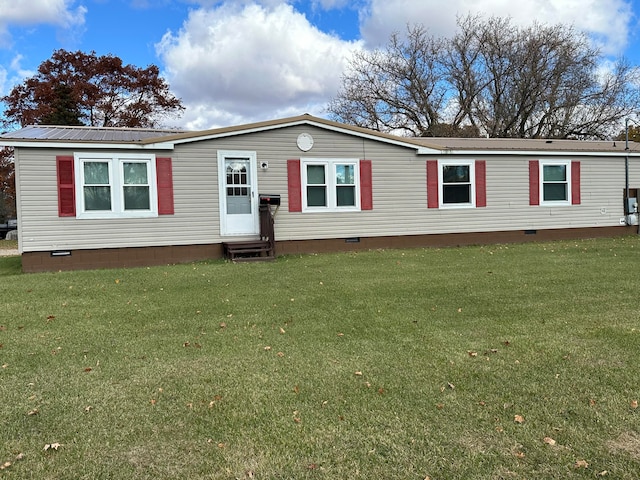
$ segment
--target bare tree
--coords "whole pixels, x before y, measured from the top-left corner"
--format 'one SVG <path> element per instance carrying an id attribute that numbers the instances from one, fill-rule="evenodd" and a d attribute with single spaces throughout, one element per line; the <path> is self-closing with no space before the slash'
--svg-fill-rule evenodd
<path id="1" fill-rule="evenodd" d="M 428 35 L 423 27 L 417 26 L 408 30 L 407 40 L 402 39 L 398 33 L 392 35 L 388 46 L 384 50 L 364 51 L 356 52 L 350 63 L 348 72 L 343 75 L 343 87 L 332 101 L 327 109 L 339 120 L 360 126 L 382 131 L 395 131 L 417 136 L 426 135 L 440 124 L 442 113 L 447 96 L 446 73 L 439 59 L 442 57 L 444 44 Z"/>
<path id="2" fill-rule="evenodd" d="M 458 19 L 458 32 L 451 39 L 434 39 L 420 26 L 409 27 L 406 40 L 394 34 L 386 50 L 358 53 L 351 64 L 352 68 L 343 78 L 343 88 L 330 104 L 328 110 L 339 120 L 385 131 L 400 131 L 412 135 L 467 136 L 481 134 L 496 137 L 539 138 L 608 138 L 618 126 L 621 120 L 640 106 L 639 69 L 620 59 L 610 70 L 602 69 L 603 59 L 600 52 L 591 46 L 587 37 L 570 26 L 534 24 L 528 27 L 518 27 L 508 18 L 469 16 Z"/>

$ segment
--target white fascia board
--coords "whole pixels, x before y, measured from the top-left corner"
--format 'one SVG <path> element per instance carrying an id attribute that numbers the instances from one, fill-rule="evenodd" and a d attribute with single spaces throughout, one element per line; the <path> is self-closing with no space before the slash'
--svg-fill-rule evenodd
<path id="1" fill-rule="evenodd" d="M 14 141 L 0 141 L 0 146 L 27 148 L 42 148 L 65 149 L 99 149 L 112 150 L 116 149 L 143 150 L 174 150 L 174 142 L 162 142 L 150 144 L 109 143 L 69 142 L 52 142 Z"/>
<path id="2" fill-rule="evenodd" d="M 440 150 L 434 150 L 411 143 L 402 141 L 399 136 L 397 140 L 373 134 L 369 134 L 319 122 L 304 119 L 295 121 L 270 125 L 262 125 L 257 127 L 216 133 L 201 136 L 197 136 L 171 141 L 175 144 L 187 143 L 221 138 L 280 129 L 294 126 L 305 125 L 313 126 L 322 129 L 371 140 L 395 145 L 413 149 L 418 151 L 423 150 L 432 153 L 440 153 Z"/>
<path id="3" fill-rule="evenodd" d="M 336 126 L 313 122 L 314 121 L 301 122 L 312 125 L 325 129 L 349 135 L 350 135 L 390 144 L 410 148 L 419 151 L 424 149 L 434 153 L 439 153 L 441 150 L 428 149 L 428 147 L 422 147 L 413 143 L 402 141 L 400 136 L 397 140 L 393 138 L 389 138 L 382 136 L 378 136 L 374 134 L 368 134 L 364 132 L 360 132 Z"/>
<path id="4" fill-rule="evenodd" d="M 432 155 L 449 154 L 450 152 L 451 151 L 434 149 L 426 147 L 419 147 L 417 151 L 418 156 L 419 155 Z"/>
<path id="5" fill-rule="evenodd" d="M 640 156 L 640 152 L 607 152 L 585 151 L 557 151 L 535 150 L 526 151 L 512 150 L 443 150 L 439 153 L 449 156 L 503 156 L 507 155 L 512 156 L 526 156 L 533 157 L 550 156 L 554 157 L 569 156 L 604 157 L 608 157 L 621 158 L 627 156 L 632 157 L 636 157 Z M 422 154 L 427 152 L 420 151 L 417 153 Z"/>

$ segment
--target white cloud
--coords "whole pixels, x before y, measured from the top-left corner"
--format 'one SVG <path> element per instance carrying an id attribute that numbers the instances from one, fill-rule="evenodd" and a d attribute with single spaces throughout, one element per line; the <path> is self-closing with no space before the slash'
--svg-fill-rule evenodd
<path id="1" fill-rule="evenodd" d="M 51 24 L 65 27 L 84 23 L 84 19 L 87 9 L 82 5 L 74 8 L 75 0 L 0 0 L 0 20 L 5 24 Z"/>
<path id="2" fill-rule="evenodd" d="M 511 17 L 515 23 L 522 25 L 529 24 L 535 20 L 541 23 L 554 24 L 560 23 L 574 25 L 577 29 L 589 33 L 606 55 L 619 55 L 628 43 L 630 23 L 635 22 L 629 0 L 522 0 L 518 1 L 502 0 L 450 0 L 443 6 L 442 0 L 370 0 L 368 6 L 361 10 L 361 30 L 363 38 L 370 47 L 386 44 L 392 32 L 405 32 L 407 24 L 423 23 L 428 29 L 430 33 L 436 36 L 450 37 L 456 30 L 456 16 L 464 16 L 469 13 L 507 17 Z"/>
<path id="3" fill-rule="evenodd" d="M 304 113 L 321 114 L 328 100 L 338 89 L 346 60 L 360 44 L 346 42 L 322 32 L 311 25 L 303 15 L 295 11 L 291 5 L 281 3 L 271 8 L 255 4 L 245 5 L 229 4 L 213 9 L 201 9 L 192 11 L 179 33 L 167 32 L 156 48 L 165 65 L 165 73 L 172 88 L 182 99 L 187 111 L 183 120 L 189 128 L 204 128 Z"/>
<path id="4" fill-rule="evenodd" d="M 10 29 L 11 25 L 30 25 L 47 24 L 56 26 L 64 29 L 75 28 L 84 24 L 87 8 L 81 5 L 75 7 L 76 0 L 0 0 L 0 47 L 9 45 L 11 41 Z"/>
<path id="5" fill-rule="evenodd" d="M 11 89 L 25 78 L 33 76 L 36 72 L 22 68 L 21 63 L 24 58 L 20 55 L 16 55 L 9 63 L 9 68 L 7 68 L 0 66 L 0 96 L 3 96 L 9 93 Z"/>

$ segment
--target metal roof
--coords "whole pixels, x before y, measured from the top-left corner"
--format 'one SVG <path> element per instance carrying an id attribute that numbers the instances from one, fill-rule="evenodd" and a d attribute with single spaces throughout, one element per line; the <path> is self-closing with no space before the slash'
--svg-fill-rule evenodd
<path id="1" fill-rule="evenodd" d="M 13 132 L 8 132 L 0 135 L 0 139 L 22 140 L 31 141 L 101 142 L 125 143 L 140 142 L 153 138 L 158 138 L 183 133 L 185 130 L 170 130 L 158 129 L 103 127 L 73 126 L 59 126 L 31 125 Z"/>
<path id="2" fill-rule="evenodd" d="M 439 137 L 422 137 L 412 139 L 416 142 L 432 148 L 436 145 L 445 150 L 466 151 L 464 150 L 484 151 L 488 150 L 495 151 L 550 151 L 593 152 L 616 152 L 621 154 L 625 152 L 625 141 L 602 141 L 580 140 L 500 138 L 461 138 Z M 640 143 L 629 141 L 629 151 L 640 152 Z"/>
<path id="3" fill-rule="evenodd" d="M 58 146 L 112 146 L 116 148 L 136 147 L 172 149 L 178 144 L 277 129 L 297 125 L 310 125 L 329 129 L 334 131 L 417 149 L 419 153 L 425 154 L 441 152 L 453 154 L 503 152 L 546 152 L 547 154 L 569 152 L 592 154 L 602 153 L 610 154 L 640 153 L 640 143 L 629 142 L 629 150 L 625 151 L 625 141 L 601 141 L 493 138 L 408 137 L 375 131 L 360 127 L 339 123 L 305 114 L 299 116 L 242 125 L 199 131 L 171 129 L 117 128 L 80 126 L 52 126 L 34 125 L 0 135 L 0 145 L 44 147 Z"/>

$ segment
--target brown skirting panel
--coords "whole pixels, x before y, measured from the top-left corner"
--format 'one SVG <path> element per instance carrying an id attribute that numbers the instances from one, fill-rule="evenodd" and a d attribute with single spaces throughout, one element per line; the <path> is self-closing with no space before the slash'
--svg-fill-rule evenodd
<path id="1" fill-rule="evenodd" d="M 171 246 L 161 247 L 149 247 L 79 250 L 47 252 L 28 252 L 22 254 L 22 271 L 31 273 L 47 271 L 137 267 L 183 263 L 222 257 L 222 244 L 217 244 L 204 245 Z"/>
<path id="2" fill-rule="evenodd" d="M 341 251 L 349 251 L 390 248 L 446 247 L 472 245 L 485 245 L 505 243 L 517 243 L 587 238 L 613 237 L 635 234 L 638 228 L 634 226 L 616 226 L 611 227 L 576 228 L 570 229 L 526 230 L 511 231 L 417 235 L 374 237 L 360 237 L 335 239 L 287 241 L 276 242 L 276 255 L 311 253 L 323 253 Z"/>
<path id="3" fill-rule="evenodd" d="M 442 247 L 470 245 L 479 245 L 572 239 L 622 236 L 637 233 L 637 227 L 603 227 L 564 229 L 490 232 L 371 237 L 359 237 L 335 239 L 280 241 L 276 242 L 276 255 L 316 253 L 392 248 Z M 22 267 L 24 272 L 33 272 L 109 268 L 119 268 L 174 264 L 218 258 L 223 256 L 222 244 L 180 246 L 82 250 L 47 252 L 28 252 L 22 254 Z"/>

